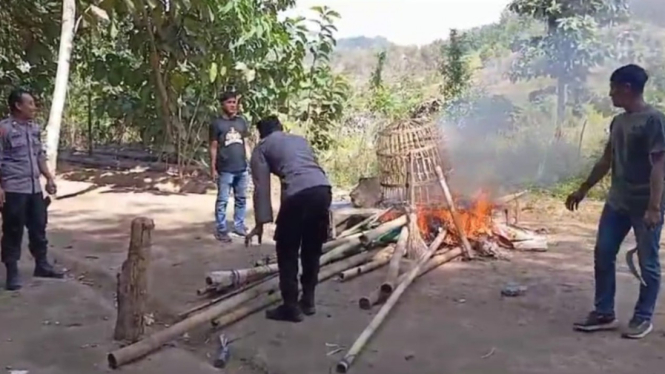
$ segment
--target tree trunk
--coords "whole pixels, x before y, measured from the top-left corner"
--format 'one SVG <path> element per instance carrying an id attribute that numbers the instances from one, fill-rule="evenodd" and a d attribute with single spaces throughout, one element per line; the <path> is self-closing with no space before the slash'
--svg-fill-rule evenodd
<path id="1" fill-rule="evenodd" d="M 49 169 L 55 176 L 60 131 L 67 90 L 70 66 L 70 61 L 73 45 L 76 10 L 76 0 L 63 0 L 63 9 L 58 64 L 50 112 L 46 130 L 47 135 L 46 140 L 46 151 Z"/>
<path id="2" fill-rule="evenodd" d="M 180 124 L 173 114 L 171 106 L 171 100 L 166 83 L 166 75 L 162 73 L 161 56 L 157 47 L 157 43 L 155 37 L 157 30 L 146 7 L 149 6 L 145 0 L 142 3 L 142 21 L 146 28 L 148 34 L 150 62 L 153 71 L 153 75 L 156 91 L 157 106 L 160 108 L 161 115 L 163 119 L 168 140 L 173 144 L 175 141 L 176 152 L 178 151 L 179 141 L 178 134 L 183 132 Z"/>
<path id="3" fill-rule="evenodd" d="M 118 275 L 117 294 L 117 318 L 114 335 L 114 339 L 120 341 L 136 342 L 143 336 L 145 327 L 144 318 L 147 311 L 148 287 L 148 269 L 150 258 L 151 235 L 154 228 L 154 222 L 147 218 L 137 218 L 132 221 L 130 242 L 127 260 L 123 263 L 121 271 Z"/>
<path id="4" fill-rule="evenodd" d="M 93 95 L 92 88 L 92 69 L 89 67 L 92 66 L 91 52 L 92 48 L 92 32 L 89 31 L 87 41 L 88 47 L 86 53 L 86 57 L 88 68 L 86 70 L 87 78 L 86 76 L 87 84 L 87 111 L 88 109 L 87 118 L 87 122 L 88 152 L 92 157 L 94 144 L 93 133 L 93 116 L 92 99 Z"/>
<path id="5" fill-rule="evenodd" d="M 557 80 L 557 92 L 556 125 L 556 133 L 557 141 L 560 137 L 561 129 L 565 119 L 565 115 L 567 100 L 567 86 L 566 81 L 564 77 L 559 77 Z"/>

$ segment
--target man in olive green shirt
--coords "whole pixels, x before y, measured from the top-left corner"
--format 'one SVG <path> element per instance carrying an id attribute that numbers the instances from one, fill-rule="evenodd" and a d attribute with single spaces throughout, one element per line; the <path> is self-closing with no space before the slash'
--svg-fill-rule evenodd
<path id="1" fill-rule="evenodd" d="M 600 219 L 594 256 L 595 264 L 595 308 L 585 320 L 574 325 L 576 330 L 588 332 L 618 328 L 618 322 L 615 316 L 614 301 L 616 286 L 616 256 L 624 239 L 632 228 L 635 234 L 641 274 L 644 281 L 640 288 L 638 300 L 634 312 L 623 337 L 637 339 L 644 337 L 653 330 L 652 319 L 660 286 L 661 270 L 658 251 L 663 221 L 663 187 L 665 176 L 665 115 L 643 101 L 643 94 L 648 75 L 644 69 L 636 65 L 628 65 L 615 70 L 610 79 L 610 96 L 615 107 L 622 108 L 624 112 L 614 117 L 610 127 L 610 137 L 601 159 L 597 162 L 588 178 L 579 189 L 568 197 L 566 205 L 569 210 L 575 210 L 588 191 L 611 170 L 611 188 Z"/>

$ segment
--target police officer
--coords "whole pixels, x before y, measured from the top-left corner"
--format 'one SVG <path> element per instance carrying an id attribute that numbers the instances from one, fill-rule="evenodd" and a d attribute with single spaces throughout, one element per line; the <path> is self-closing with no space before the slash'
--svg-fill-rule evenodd
<path id="1" fill-rule="evenodd" d="M 312 149 L 305 138 L 283 132 L 282 124 L 276 116 L 269 116 L 258 122 L 257 126 L 261 141 L 254 150 L 251 159 L 251 168 L 254 185 L 254 209 L 256 225 L 246 238 L 247 246 L 255 235 L 261 244 L 263 225 L 273 221 L 270 186 L 270 175 L 275 174 L 280 178 L 282 189 L 282 202 L 277 216 L 275 236 L 280 288 L 283 304 L 266 312 L 266 318 L 273 320 L 299 322 L 303 320 L 303 315 L 315 315 L 315 289 L 318 281 L 319 263 L 323 244 L 328 235 L 329 213 L 332 198 L 331 185 L 324 171 L 317 162 Z M 302 286 L 302 297 L 298 301 L 298 262 L 299 256 L 302 267 L 300 282 Z"/>
<path id="2" fill-rule="evenodd" d="M 36 107 L 34 98 L 27 90 L 15 89 L 10 93 L 7 102 L 11 115 L 0 122 L 0 204 L 2 211 L 2 220 L 1 259 L 6 268 L 6 290 L 17 290 L 21 288 L 17 263 L 20 258 L 24 227 L 28 229 L 29 249 L 35 261 L 34 277 L 47 278 L 62 278 L 63 274 L 55 270 L 47 259 L 47 240 L 46 236 L 47 208 L 41 189 L 40 174 L 46 178 L 45 190 L 50 194 L 57 193 L 54 178 L 47 167 L 45 154 L 40 139 L 40 126 L 34 122 Z"/>

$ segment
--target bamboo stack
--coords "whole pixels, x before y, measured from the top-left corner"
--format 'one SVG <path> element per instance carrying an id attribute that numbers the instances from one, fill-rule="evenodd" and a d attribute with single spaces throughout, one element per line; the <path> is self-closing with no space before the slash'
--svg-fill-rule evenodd
<path id="1" fill-rule="evenodd" d="M 278 268 L 276 263 L 262 264 L 254 267 L 243 269 L 226 270 L 209 272 L 205 276 L 205 287 L 196 292 L 201 295 L 214 297 L 180 314 L 180 321 L 137 342 L 109 353 L 107 358 L 110 367 L 114 369 L 146 356 L 192 329 L 208 323 L 217 328 L 227 326 L 280 301 L 279 291 Z M 319 283 L 335 277 L 343 282 L 382 267 L 389 262 L 394 251 L 394 240 L 407 224 L 407 216 L 402 212 L 396 211 L 393 216 L 386 218 L 387 210 L 379 210 L 363 220 L 363 225 L 356 225 L 341 236 L 324 244 L 323 253 L 320 259 L 321 269 L 319 275 Z"/>
<path id="2" fill-rule="evenodd" d="M 348 371 L 355 358 L 409 285 L 420 276 L 446 263 L 469 254 L 464 242 L 452 246 L 442 244 L 446 235 L 450 230 L 464 234 L 452 222 L 449 227 L 441 227 L 433 243 L 424 243 L 419 229 L 407 215 L 415 211 L 410 207 L 393 208 L 383 210 L 376 210 L 368 214 L 359 214 L 359 219 L 345 228 L 338 230 L 341 234 L 324 245 L 318 282 L 334 279 L 345 282 L 383 267 L 387 267 L 383 281 L 375 291 L 359 301 L 361 308 L 368 309 L 375 305 L 384 304 L 376 319 L 361 336 L 353 349 L 337 367 L 340 372 Z M 180 321 L 152 334 L 133 344 L 107 354 L 109 366 L 114 369 L 146 356 L 193 329 L 208 324 L 214 328 L 221 328 L 239 321 L 280 301 L 277 263 L 269 259 L 256 266 L 244 269 L 214 271 L 204 275 L 206 287 L 196 292 L 209 297 L 204 302 L 180 314 Z M 419 253 L 419 258 L 409 258 L 408 253 Z M 413 251 L 413 246 L 422 247 L 426 250 Z M 441 185 L 447 184 L 443 179 Z"/>

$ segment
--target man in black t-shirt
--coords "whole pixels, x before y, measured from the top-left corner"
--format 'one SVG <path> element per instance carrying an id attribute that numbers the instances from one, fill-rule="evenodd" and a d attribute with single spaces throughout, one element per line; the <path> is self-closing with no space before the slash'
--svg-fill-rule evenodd
<path id="1" fill-rule="evenodd" d="M 245 219 L 246 205 L 246 193 L 248 182 L 248 165 L 245 144 L 245 140 L 249 133 L 247 122 L 243 117 L 238 115 L 238 95 L 233 92 L 226 92 L 220 98 L 222 109 L 222 114 L 210 124 L 210 134 L 211 175 L 216 180 L 218 191 L 215 210 L 216 228 L 215 236 L 218 240 L 226 243 L 231 241 L 226 223 L 226 209 L 230 194 L 233 189 L 234 201 L 234 224 L 233 233 L 242 236 L 246 235 Z"/>

